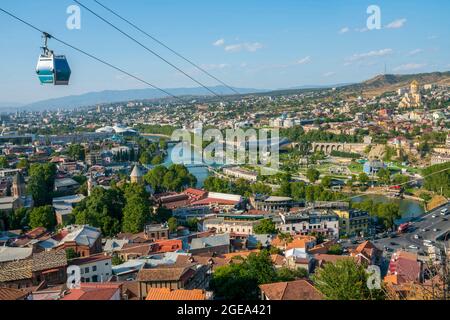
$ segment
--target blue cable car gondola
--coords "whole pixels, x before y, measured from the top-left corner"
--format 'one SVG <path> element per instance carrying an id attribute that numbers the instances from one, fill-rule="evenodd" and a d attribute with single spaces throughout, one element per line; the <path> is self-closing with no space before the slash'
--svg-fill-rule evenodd
<path id="1" fill-rule="evenodd" d="M 53 51 L 48 49 L 47 45 L 48 39 L 52 37 L 46 33 L 43 34 L 44 40 L 43 54 L 40 55 L 36 69 L 39 79 L 42 85 L 48 84 L 59 85 L 68 85 L 70 80 L 71 70 L 67 61 L 66 57 L 63 55 L 55 55 Z"/>

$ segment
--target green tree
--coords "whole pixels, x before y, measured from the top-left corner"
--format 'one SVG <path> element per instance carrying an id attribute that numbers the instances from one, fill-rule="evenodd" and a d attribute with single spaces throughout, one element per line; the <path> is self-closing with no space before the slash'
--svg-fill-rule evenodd
<path id="1" fill-rule="evenodd" d="M 253 194 L 271 195 L 272 191 L 271 187 L 264 183 L 260 182 L 256 182 L 256 183 L 250 185 L 251 190 Z"/>
<path id="2" fill-rule="evenodd" d="M 178 222 L 176 218 L 174 217 L 172 217 L 168 219 L 169 232 L 170 231 L 172 233 L 176 231 L 178 226 Z"/>
<path id="3" fill-rule="evenodd" d="M 210 285 L 211 288 L 219 298 L 223 298 L 227 300 L 256 300 L 259 296 L 259 290 L 258 285 L 277 281 L 277 275 L 268 251 L 264 250 L 259 253 L 251 253 L 247 259 L 240 258 L 238 262 L 232 262 L 231 264 L 217 268 L 213 275 Z"/>
<path id="4" fill-rule="evenodd" d="M 31 228 L 44 227 L 49 230 L 54 228 L 56 225 L 56 219 L 55 214 L 53 210 L 53 207 L 49 205 L 46 206 L 36 207 L 32 209 L 29 216 L 30 226 Z"/>
<path id="5" fill-rule="evenodd" d="M 0 156 L 0 168 L 5 169 L 9 167 L 9 165 L 6 157 L 4 156 Z"/>
<path id="6" fill-rule="evenodd" d="M 326 176 L 321 179 L 321 185 L 325 188 L 329 188 L 331 187 L 332 179 L 330 176 Z"/>
<path id="7" fill-rule="evenodd" d="M 157 166 L 155 165 L 159 165 L 163 163 L 164 162 L 164 158 L 160 155 L 156 155 L 151 161 L 151 164 Z"/>
<path id="8" fill-rule="evenodd" d="M 144 227 L 145 223 L 149 222 L 151 213 L 150 208 L 150 204 L 147 193 L 142 185 L 133 184 L 129 184 L 125 189 L 125 205 L 123 211 L 123 218 L 122 229 L 124 232 L 137 233 L 142 231 Z"/>
<path id="9" fill-rule="evenodd" d="M 363 266 L 358 264 L 353 259 L 346 259 L 342 260 L 339 260 L 335 263 L 327 263 L 322 267 L 317 269 L 313 277 L 313 280 L 316 287 L 328 300 L 369 300 L 382 299 L 383 297 L 382 290 L 370 290 L 367 285 L 368 274 Z"/>
<path id="10" fill-rule="evenodd" d="M 277 269 L 276 274 L 277 272 L 277 281 L 281 282 L 292 281 L 300 279 L 307 278 L 308 276 L 308 271 L 304 268 L 291 269 L 286 267 L 282 267 L 282 268 Z"/>
<path id="11" fill-rule="evenodd" d="M 306 184 L 303 182 L 292 182 L 291 185 L 290 190 L 291 188 L 291 196 L 295 201 L 299 201 L 305 199 L 306 195 Z"/>
<path id="12" fill-rule="evenodd" d="M 378 206 L 378 209 L 377 216 L 382 219 L 383 223 L 384 224 L 386 228 L 391 229 L 395 226 L 395 221 L 400 218 L 401 218 L 401 214 L 399 209 L 399 205 L 395 203 L 385 203 L 387 204 L 382 204 Z"/>
<path id="13" fill-rule="evenodd" d="M 85 148 L 80 144 L 72 144 L 68 147 L 67 152 L 67 153 L 70 157 L 71 158 L 78 161 L 84 161 L 85 159 Z"/>
<path id="14" fill-rule="evenodd" d="M 343 251 L 343 249 L 341 245 L 339 244 L 335 244 L 331 246 L 330 246 L 328 250 L 327 254 L 336 255 L 342 255 Z"/>
<path id="15" fill-rule="evenodd" d="M 101 187 L 97 187 L 92 190 L 91 195 L 80 202 L 73 210 L 73 214 L 75 218 L 75 222 L 78 224 L 87 224 L 101 229 L 104 236 L 113 236 L 121 231 L 122 212 L 125 200 L 124 199 L 123 191 L 117 188 L 105 189 Z"/>
<path id="16" fill-rule="evenodd" d="M 164 166 L 157 166 L 151 170 L 144 176 L 144 180 L 153 188 L 155 192 L 162 192 L 163 190 L 163 181 L 164 177 L 168 171 L 168 169 Z"/>
<path id="17" fill-rule="evenodd" d="M 188 227 L 191 232 L 197 232 L 198 230 L 198 224 L 199 220 L 196 218 L 188 218 L 186 222 L 186 227 Z"/>
<path id="18" fill-rule="evenodd" d="M 293 241 L 293 237 L 292 235 L 288 233 L 284 233 L 280 232 L 278 235 L 279 240 L 280 239 L 284 246 L 285 251 L 286 249 L 288 244 L 292 242 Z"/>
<path id="19" fill-rule="evenodd" d="M 363 172 L 359 174 L 358 179 L 360 183 L 364 185 L 368 183 L 369 181 L 369 176 L 364 172 Z"/>
<path id="20" fill-rule="evenodd" d="M 151 164 L 152 160 L 152 154 L 146 151 L 142 153 L 139 159 L 139 162 L 144 165 L 147 164 Z"/>
<path id="21" fill-rule="evenodd" d="M 50 205 L 52 202 L 52 196 L 56 174 L 56 166 L 52 163 L 48 163 L 46 164 L 33 164 L 30 168 L 30 176 L 28 185 L 28 189 L 32 196 L 34 201 L 34 205 L 38 207 L 41 206 Z"/>
<path id="22" fill-rule="evenodd" d="M 26 208 L 21 208 L 14 210 L 14 211 L 9 217 L 9 229 L 22 229 L 28 225 L 29 223 L 29 210 Z"/>
<path id="23" fill-rule="evenodd" d="M 68 259 L 69 261 L 75 259 L 79 257 L 79 253 L 78 255 L 75 250 L 73 248 L 69 248 L 65 250 L 66 254 L 67 261 Z"/>
<path id="24" fill-rule="evenodd" d="M 112 265 L 115 266 L 119 265 L 125 262 L 116 254 L 112 256 Z"/>
<path id="25" fill-rule="evenodd" d="M 311 183 L 315 183 L 319 178 L 320 177 L 320 173 L 317 169 L 313 168 L 309 168 L 307 171 L 306 176 Z"/>
<path id="26" fill-rule="evenodd" d="M 263 219 L 265 220 L 261 220 L 260 223 L 255 226 L 253 230 L 255 234 L 273 234 L 277 233 L 277 230 L 274 222 L 270 219 Z"/>
<path id="27" fill-rule="evenodd" d="M 27 159 L 25 158 L 21 158 L 18 162 L 16 166 L 17 169 L 27 169 L 29 168 L 29 164 Z"/>
<path id="28" fill-rule="evenodd" d="M 434 165 L 426 168 L 421 172 L 424 177 L 424 187 L 426 190 L 434 192 L 438 194 L 442 194 L 443 196 L 450 197 L 450 162 Z"/>
<path id="29" fill-rule="evenodd" d="M 228 180 L 213 176 L 209 176 L 204 182 L 204 189 L 211 192 L 217 192 L 230 193 L 231 191 L 231 184 Z"/>
<path id="30" fill-rule="evenodd" d="M 391 180 L 390 178 L 391 174 L 388 168 L 382 168 L 378 171 L 377 175 L 379 179 L 380 182 L 386 185 L 389 185 Z"/>

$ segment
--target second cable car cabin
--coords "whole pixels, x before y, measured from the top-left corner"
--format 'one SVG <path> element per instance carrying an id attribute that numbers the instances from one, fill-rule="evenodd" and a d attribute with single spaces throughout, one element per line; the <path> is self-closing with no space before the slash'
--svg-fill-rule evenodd
<path id="1" fill-rule="evenodd" d="M 48 49 L 47 44 L 48 39 L 52 37 L 48 34 L 44 32 L 44 42 L 43 53 L 39 57 L 38 64 L 37 62 L 36 72 L 42 85 L 48 84 L 59 85 L 68 85 L 70 80 L 71 70 L 67 61 L 66 57 L 63 55 L 55 55 L 52 50 Z"/>

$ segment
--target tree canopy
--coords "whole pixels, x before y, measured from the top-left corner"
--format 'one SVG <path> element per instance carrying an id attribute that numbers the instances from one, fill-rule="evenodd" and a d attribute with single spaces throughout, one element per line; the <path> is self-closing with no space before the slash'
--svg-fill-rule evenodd
<path id="1" fill-rule="evenodd" d="M 53 210 L 53 207 L 49 205 L 46 206 L 36 207 L 32 209 L 29 216 L 29 220 L 30 226 L 31 228 L 44 227 L 47 229 L 53 229 L 56 225 L 56 219 L 55 214 Z"/>
<path id="2" fill-rule="evenodd" d="M 349 259 L 338 260 L 336 263 L 327 263 L 322 267 L 317 269 L 313 277 L 313 280 L 316 287 L 324 296 L 327 300 L 369 300 L 382 299 L 383 295 L 382 290 L 370 290 L 367 285 L 367 281 L 369 276 L 364 267 L 353 260 L 349 258 Z"/>
<path id="3" fill-rule="evenodd" d="M 121 231 L 122 211 L 125 201 L 124 196 L 121 190 L 115 188 L 109 189 L 105 189 L 100 187 L 96 187 L 92 191 L 91 195 L 80 202 L 80 204 L 75 207 L 72 214 L 75 216 L 75 220 L 77 224 L 88 224 L 94 227 L 100 228 L 103 234 L 109 236 L 114 235 Z"/>
<path id="4" fill-rule="evenodd" d="M 55 164 L 51 163 L 42 164 L 38 163 L 34 164 L 30 167 L 30 176 L 28 184 L 28 189 L 31 194 L 34 201 L 36 207 L 43 206 L 52 204 L 52 197 L 54 186 L 56 174 L 56 168 Z"/>

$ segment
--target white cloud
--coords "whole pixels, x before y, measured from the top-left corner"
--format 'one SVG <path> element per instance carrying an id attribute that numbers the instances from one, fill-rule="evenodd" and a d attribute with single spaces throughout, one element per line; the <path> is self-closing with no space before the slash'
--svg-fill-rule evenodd
<path id="1" fill-rule="evenodd" d="M 393 21 L 386 26 L 387 29 L 395 29 L 402 28 L 405 24 L 407 20 L 407 19 L 404 18 Z"/>
<path id="2" fill-rule="evenodd" d="M 224 69 L 230 67 L 230 65 L 228 64 L 223 63 L 219 64 L 203 64 L 202 67 L 203 69 L 208 70 L 213 70 Z"/>
<path id="3" fill-rule="evenodd" d="M 225 51 L 234 53 L 235 52 L 246 51 L 250 52 L 254 52 L 264 47 L 263 46 L 262 44 L 258 42 L 253 42 L 255 43 L 242 43 L 225 46 Z"/>
<path id="4" fill-rule="evenodd" d="M 425 50 L 421 49 L 416 49 L 411 51 L 407 54 L 410 56 L 416 55 L 423 52 Z"/>
<path id="5" fill-rule="evenodd" d="M 386 56 L 387 55 L 392 54 L 393 50 L 389 48 L 385 48 L 387 49 L 376 50 L 364 53 L 356 54 L 355 54 L 347 60 L 350 61 L 355 61 L 362 60 L 367 58 L 376 57 Z"/>
<path id="6" fill-rule="evenodd" d="M 310 56 L 306 56 L 308 57 L 305 57 L 297 61 L 295 64 L 300 65 L 309 63 L 311 60 Z"/>
<path id="7" fill-rule="evenodd" d="M 339 33 L 342 34 L 349 32 L 351 30 L 347 27 L 342 27 L 344 28 L 340 29 Z"/>
<path id="8" fill-rule="evenodd" d="M 225 44 L 225 40 L 223 39 L 219 39 L 212 44 L 215 46 L 223 46 Z"/>
<path id="9" fill-rule="evenodd" d="M 395 68 L 394 67 L 394 71 L 409 71 L 413 70 L 420 69 L 426 66 L 426 64 L 410 63 L 406 64 L 404 64 L 399 66 Z"/>
<path id="10" fill-rule="evenodd" d="M 324 73 L 323 76 L 326 77 L 330 77 L 336 74 L 335 72 L 326 72 L 328 73 Z"/>
<path id="11" fill-rule="evenodd" d="M 356 28 L 355 31 L 357 32 L 361 32 L 361 33 L 369 31 L 368 29 L 364 27 L 365 28 Z"/>

